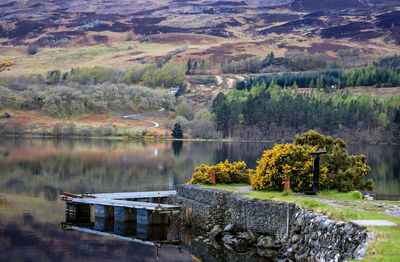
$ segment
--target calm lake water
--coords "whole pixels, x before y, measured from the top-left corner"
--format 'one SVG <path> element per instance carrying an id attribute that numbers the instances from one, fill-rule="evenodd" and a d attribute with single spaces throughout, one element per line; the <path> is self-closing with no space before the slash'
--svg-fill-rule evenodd
<path id="1" fill-rule="evenodd" d="M 194 167 L 202 164 L 214 164 L 227 159 L 231 161 L 246 161 L 251 168 L 255 168 L 257 160 L 265 149 L 271 148 L 273 144 L 265 143 L 186 142 L 175 142 L 167 141 L 159 142 L 96 140 L 11 139 L 0 139 L 0 261 L 148 261 L 193 261 L 190 239 L 183 247 L 166 247 L 158 248 L 83 232 L 64 230 L 60 226 L 65 220 L 65 204 L 58 197 L 61 192 L 84 193 L 163 190 L 171 189 L 175 184 L 187 182 L 190 178 Z M 353 154 L 365 154 L 372 169 L 369 176 L 376 182 L 376 190 L 379 195 L 400 196 L 400 146 L 376 145 L 349 145 L 349 151 Z M 220 254 L 218 261 L 231 261 L 233 254 Z M 212 249 L 204 248 L 204 252 L 214 253 Z"/>

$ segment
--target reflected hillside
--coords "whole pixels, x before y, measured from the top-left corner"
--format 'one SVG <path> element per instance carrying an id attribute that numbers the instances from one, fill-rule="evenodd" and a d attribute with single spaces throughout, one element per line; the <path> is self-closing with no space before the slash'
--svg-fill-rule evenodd
<path id="1" fill-rule="evenodd" d="M 167 189 L 177 183 L 183 183 L 188 180 L 194 167 L 202 162 L 212 162 L 213 154 L 205 154 L 201 152 L 213 152 L 218 149 L 218 145 L 211 143 L 206 143 L 199 147 L 182 145 L 178 148 L 173 148 L 172 142 L 146 143 L 139 141 L 130 141 L 126 142 L 118 141 L 90 140 L 86 141 L 70 140 L 33 140 L 17 139 L 15 140 L 1 140 L 0 147 L 0 189 L 9 192 L 29 192 L 34 193 L 51 190 L 59 192 L 64 191 L 77 192 L 105 192 L 149 190 L 156 190 Z"/>

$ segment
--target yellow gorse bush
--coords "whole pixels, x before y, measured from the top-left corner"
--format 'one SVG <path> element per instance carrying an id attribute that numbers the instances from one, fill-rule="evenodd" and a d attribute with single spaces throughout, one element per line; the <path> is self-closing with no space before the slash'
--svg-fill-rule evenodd
<path id="1" fill-rule="evenodd" d="M 303 191 L 309 188 L 312 183 L 312 174 L 313 158 L 310 154 L 310 152 L 315 151 L 316 147 L 308 147 L 292 144 L 276 144 L 272 149 L 264 151 L 262 158 L 257 162 L 258 166 L 254 174 L 251 175 L 250 180 L 252 188 L 256 190 L 282 190 L 283 188 L 284 180 L 290 179 L 291 183 L 291 189 L 294 191 Z"/>
<path id="2" fill-rule="evenodd" d="M 237 162 L 231 163 L 227 160 L 214 166 L 209 166 L 203 165 L 196 167 L 190 183 L 212 184 L 210 175 L 213 168 L 215 170 L 216 178 L 216 182 L 225 184 L 238 183 L 251 183 L 253 190 L 282 190 L 284 186 L 284 181 L 289 179 L 293 191 L 303 192 L 311 189 L 313 184 L 313 162 L 314 158 L 310 153 L 314 151 L 326 150 L 327 154 L 321 156 L 320 175 L 320 189 L 327 189 L 338 190 L 344 192 L 348 192 L 352 190 L 373 190 L 374 184 L 371 179 L 365 181 L 364 178 L 371 169 L 367 164 L 366 155 L 349 155 L 344 141 L 338 138 L 334 140 L 332 137 L 322 135 L 315 131 L 311 130 L 297 137 L 292 144 L 276 144 L 272 149 L 264 151 L 262 156 L 255 171 L 247 168 L 245 162 Z"/>
<path id="3" fill-rule="evenodd" d="M 246 164 L 244 161 L 240 162 L 236 162 L 230 163 L 227 159 L 225 162 L 221 162 L 216 165 L 212 166 L 203 165 L 203 164 L 195 168 L 195 172 L 193 173 L 191 181 L 187 182 L 190 184 L 198 184 L 196 183 L 205 184 L 212 184 L 212 181 L 210 175 L 213 168 L 215 171 L 216 183 L 230 184 L 233 183 L 249 183 L 249 174 L 255 171 L 250 169 L 246 169 Z"/>
<path id="4" fill-rule="evenodd" d="M 313 157 L 309 152 L 320 150 L 325 150 L 329 153 L 321 156 L 320 177 L 320 188 L 336 190 L 347 192 L 353 190 L 373 190 L 374 184 L 372 180 L 365 181 L 364 177 L 368 174 L 371 169 L 367 164 L 366 155 L 360 155 L 350 156 L 347 151 L 345 142 L 340 139 L 333 140 L 332 137 L 322 135 L 315 131 L 311 130 L 297 137 L 293 144 L 284 144 L 276 145 L 270 150 L 265 151 L 262 157 L 258 162 L 258 166 L 255 173 L 250 178 L 252 188 L 256 190 L 282 190 L 284 181 L 289 178 L 292 191 L 305 191 L 311 189 L 313 182 Z"/>

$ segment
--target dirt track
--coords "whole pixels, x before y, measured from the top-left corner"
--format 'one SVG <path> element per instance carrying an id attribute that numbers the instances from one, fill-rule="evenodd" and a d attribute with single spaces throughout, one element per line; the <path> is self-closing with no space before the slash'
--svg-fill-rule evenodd
<path id="1" fill-rule="evenodd" d="M 154 125 L 152 126 L 147 128 L 155 128 L 160 127 L 160 124 L 154 121 L 146 119 L 145 117 L 159 117 L 164 115 L 165 114 L 164 110 L 166 109 L 162 108 L 157 111 L 148 112 L 144 113 L 139 113 L 127 115 L 123 115 L 119 117 L 126 120 L 130 120 L 141 121 L 151 123 Z"/>

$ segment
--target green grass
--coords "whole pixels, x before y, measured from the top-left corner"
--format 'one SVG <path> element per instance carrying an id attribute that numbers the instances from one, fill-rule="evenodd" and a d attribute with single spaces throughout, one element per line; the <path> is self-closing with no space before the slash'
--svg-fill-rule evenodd
<path id="1" fill-rule="evenodd" d="M 344 200 L 352 200 L 350 201 L 358 200 L 362 200 L 362 196 L 361 196 L 360 192 L 356 191 L 346 193 L 340 192 L 336 190 L 323 190 L 325 191 L 321 191 L 318 195 L 318 197 L 327 199 Z"/>
<path id="2" fill-rule="evenodd" d="M 247 186 L 242 184 L 223 185 L 219 184 L 215 186 L 208 186 L 202 185 L 202 187 L 213 188 L 241 193 L 243 196 L 255 199 L 265 199 L 290 202 L 298 203 L 304 209 L 315 212 L 322 213 L 333 219 L 338 221 L 361 220 L 387 220 L 395 223 L 399 226 L 393 227 L 368 227 L 367 230 L 375 233 L 376 235 L 369 244 L 367 255 L 363 261 L 392 262 L 400 261 L 400 220 L 399 218 L 373 212 L 359 211 L 353 210 L 348 208 L 334 207 L 311 198 L 306 198 L 299 196 L 294 196 L 290 193 L 286 192 L 268 191 L 246 192 L 240 192 L 233 187 L 242 186 Z M 319 197 L 328 199 L 349 200 L 353 201 L 357 200 L 361 200 L 361 196 L 355 192 L 343 193 L 336 191 L 323 191 L 317 196 Z"/>

